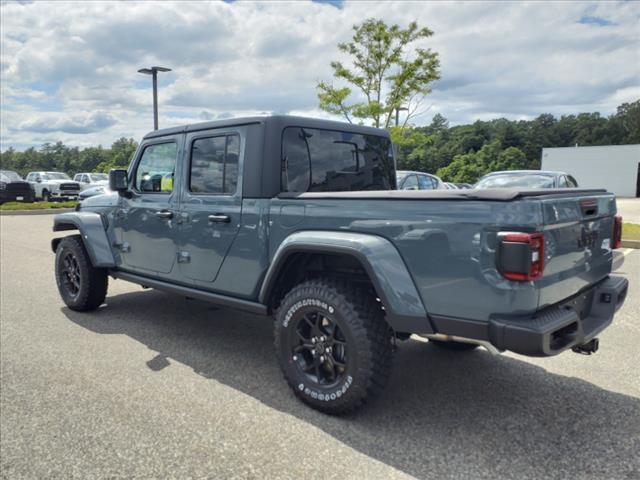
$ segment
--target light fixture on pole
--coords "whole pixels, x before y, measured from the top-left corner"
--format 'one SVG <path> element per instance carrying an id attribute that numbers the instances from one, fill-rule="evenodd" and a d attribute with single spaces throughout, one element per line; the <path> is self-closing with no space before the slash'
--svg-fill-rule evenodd
<path id="1" fill-rule="evenodd" d="M 399 112 L 402 111 L 406 111 L 410 110 L 406 107 L 396 107 L 395 123 L 395 127 L 399 125 Z"/>
<path id="2" fill-rule="evenodd" d="M 153 100 L 154 122 L 154 130 L 158 130 L 158 116 L 157 93 L 157 72 L 168 72 L 172 70 L 170 68 L 155 66 L 151 66 L 153 67 L 139 69 L 138 72 L 139 73 L 152 75 L 153 85 Z"/>

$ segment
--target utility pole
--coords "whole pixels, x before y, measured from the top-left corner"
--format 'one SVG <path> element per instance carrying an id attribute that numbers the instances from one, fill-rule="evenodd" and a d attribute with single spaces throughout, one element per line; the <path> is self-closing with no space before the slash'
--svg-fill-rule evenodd
<path id="1" fill-rule="evenodd" d="M 153 67 L 139 69 L 138 72 L 139 73 L 152 75 L 153 95 L 153 104 L 154 126 L 154 130 L 158 130 L 158 113 L 157 90 L 157 72 L 168 72 L 172 70 L 170 68 L 155 66 L 151 66 Z"/>

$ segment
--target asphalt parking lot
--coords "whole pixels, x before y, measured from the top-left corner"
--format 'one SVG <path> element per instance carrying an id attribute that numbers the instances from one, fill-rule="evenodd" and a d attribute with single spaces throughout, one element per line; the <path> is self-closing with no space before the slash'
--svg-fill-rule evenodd
<path id="1" fill-rule="evenodd" d="M 628 300 L 611 327 L 602 334 L 600 352 L 590 357 L 569 353 L 548 359 L 531 359 L 510 354 L 495 356 L 481 350 L 468 353 L 446 352 L 417 341 L 402 342 L 395 357 L 392 379 L 382 398 L 357 414 L 344 418 L 328 417 L 304 406 L 292 396 L 281 377 L 273 354 L 271 322 L 263 318 L 241 314 L 112 280 L 106 306 L 91 314 L 78 314 L 65 308 L 56 291 L 50 247 L 52 216 L 0 216 L 1 243 L 0 352 L 0 464 L 2 478 L 339 478 L 555 478 L 632 479 L 640 476 L 640 251 L 628 251 L 619 270 L 632 282 Z"/>

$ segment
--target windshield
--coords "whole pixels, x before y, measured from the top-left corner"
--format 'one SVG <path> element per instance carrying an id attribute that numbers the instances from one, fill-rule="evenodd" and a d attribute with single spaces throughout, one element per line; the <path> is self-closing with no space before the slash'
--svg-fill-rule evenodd
<path id="1" fill-rule="evenodd" d="M 43 175 L 43 179 L 46 180 L 70 180 L 70 178 L 67 174 L 59 172 L 48 172 Z"/>
<path id="2" fill-rule="evenodd" d="M 3 177 L 2 180 L 5 181 L 13 182 L 17 181 L 21 181 L 23 180 L 16 172 L 12 171 L 0 171 L 0 175 Z"/>
<path id="3" fill-rule="evenodd" d="M 89 175 L 92 181 L 96 182 L 99 181 L 107 181 L 108 179 L 108 175 L 104 173 L 93 173 Z"/>
<path id="4" fill-rule="evenodd" d="M 474 188 L 484 189 L 489 188 L 553 188 L 554 182 L 551 176 L 539 174 L 506 174 L 504 175 L 493 175 L 480 180 L 475 186 Z"/>

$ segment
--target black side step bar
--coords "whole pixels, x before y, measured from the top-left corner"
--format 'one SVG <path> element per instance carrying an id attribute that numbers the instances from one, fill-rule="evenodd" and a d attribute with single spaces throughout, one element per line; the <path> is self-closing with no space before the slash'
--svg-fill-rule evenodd
<path id="1" fill-rule="evenodd" d="M 139 275 L 117 270 L 111 270 L 109 273 L 112 277 L 148 287 L 187 297 L 205 301 L 214 304 L 261 315 L 267 315 L 268 311 L 267 306 L 263 304 L 233 297 L 230 297 L 180 285 L 173 284 Z"/>

